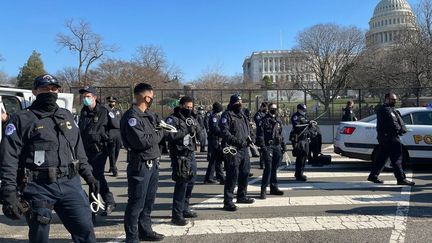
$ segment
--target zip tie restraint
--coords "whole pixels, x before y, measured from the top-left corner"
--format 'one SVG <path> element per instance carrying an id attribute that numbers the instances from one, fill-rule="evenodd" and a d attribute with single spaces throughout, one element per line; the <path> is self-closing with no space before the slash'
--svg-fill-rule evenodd
<path id="1" fill-rule="evenodd" d="M 90 208 L 93 213 L 97 213 L 100 209 L 105 210 L 104 204 L 102 203 L 101 196 L 100 194 L 97 194 L 97 198 L 93 192 L 92 191 L 91 196 L 93 200 L 90 204 Z"/>

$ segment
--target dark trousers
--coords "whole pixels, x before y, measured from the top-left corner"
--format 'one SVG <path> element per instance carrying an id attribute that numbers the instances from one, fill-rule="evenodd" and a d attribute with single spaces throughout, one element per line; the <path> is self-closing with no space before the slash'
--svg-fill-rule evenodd
<path id="1" fill-rule="evenodd" d="M 227 166 L 226 171 L 226 179 L 224 187 L 224 204 L 228 205 L 233 203 L 234 189 L 237 183 L 237 199 L 246 198 L 248 181 L 250 169 L 250 159 L 249 154 L 248 147 L 238 150 L 236 155 L 227 154 L 225 157 Z"/>
<path id="2" fill-rule="evenodd" d="M 104 150 L 103 150 L 96 153 L 87 153 L 87 155 L 89 162 L 93 169 L 93 174 L 95 178 L 99 181 L 100 185 L 100 193 L 106 205 L 107 204 L 113 204 L 115 203 L 114 198 L 112 194 L 109 189 L 108 184 L 105 178 L 104 171 L 108 155 L 107 154 Z"/>
<path id="3" fill-rule="evenodd" d="M 222 149 L 220 145 L 216 143 L 209 142 L 209 151 L 210 157 L 208 167 L 205 176 L 205 180 L 213 179 L 215 171 L 216 173 L 216 178 L 220 180 L 224 180 L 224 175 L 222 166 L 223 160 L 223 154 Z"/>
<path id="4" fill-rule="evenodd" d="M 89 202 L 86 194 L 81 185 L 79 176 L 76 176 L 71 179 L 65 177 L 58 179 L 55 183 L 33 182 L 29 183 L 24 189 L 23 196 L 29 203 L 31 207 L 30 213 L 26 213 L 26 218 L 29 228 L 29 242 L 49 242 L 50 221 L 52 218 L 52 208 L 54 210 L 72 237 L 73 242 L 96 242 Z"/>
<path id="5" fill-rule="evenodd" d="M 150 169 L 143 160 L 137 168 L 133 168 L 132 164 L 129 162 L 127 167 L 128 189 L 128 201 L 125 212 L 124 221 L 124 226 L 126 234 L 126 242 L 132 242 L 134 243 L 139 242 L 139 237 L 141 237 L 149 234 L 153 231 L 151 225 L 151 217 L 150 217 L 154 203 L 158 186 L 159 172 L 157 162 L 154 163 Z"/>
<path id="6" fill-rule="evenodd" d="M 200 139 L 200 151 L 203 152 L 204 152 L 205 148 L 205 147 L 207 144 L 207 133 L 205 129 L 204 128 L 201 132 Z"/>
<path id="7" fill-rule="evenodd" d="M 122 143 L 121 138 L 119 133 L 118 136 L 113 137 L 111 142 L 108 145 L 109 157 L 110 169 L 113 171 L 117 171 L 116 163 L 118 159 L 120 150 L 122 146 Z"/>
<path id="8" fill-rule="evenodd" d="M 405 179 L 406 177 L 402 167 L 402 146 L 400 142 L 397 138 L 391 138 L 387 139 L 378 139 L 379 144 L 378 153 L 376 160 L 373 165 L 370 175 L 370 177 L 374 178 L 378 177 L 381 172 L 385 166 L 386 161 L 390 157 L 391 164 L 393 168 L 395 177 L 399 181 Z"/>
<path id="9" fill-rule="evenodd" d="M 277 171 L 277 170 L 279 166 L 282 159 L 282 155 L 281 146 L 279 145 L 272 145 L 270 146 L 266 146 L 264 150 L 263 151 L 263 156 L 265 159 L 265 167 L 263 171 L 263 174 L 261 184 L 261 188 L 264 189 L 270 184 L 270 189 L 273 190 L 278 188 Z"/>
<path id="10" fill-rule="evenodd" d="M 298 141 L 299 144 L 297 145 L 300 146 L 300 152 L 298 156 L 296 156 L 295 173 L 295 177 L 299 177 L 303 176 L 304 170 L 304 169 L 309 152 L 309 142 L 307 138 L 303 139 Z"/>
<path id="11" fill-rule="evenodd" d="M 189 180 L 177 180 L 175 183 L 173 196 L 172 217 L 175 218 L 180 219 L 184 218 L 183 213 L 190 210 L 189 205 L 189 201 L 191 197 L 195 181 L 197 170 L 197 166 L 194 152 L 189 157 L 191 164 L 192 171 L 193 175 Z M 171 159 L 172 164 L 177 163 L 177 158 L 173 157 Z"/>

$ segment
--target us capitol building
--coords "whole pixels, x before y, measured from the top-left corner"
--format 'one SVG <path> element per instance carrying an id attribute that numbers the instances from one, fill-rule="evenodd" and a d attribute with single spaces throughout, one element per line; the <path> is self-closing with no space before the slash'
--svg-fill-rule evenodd
<path id="1" fill-rule="evenodd" d="M 286 50 L 270 50 L 266 51 L 261 51 L 253 52 L 252 55 L 246 58 L 243 63 L 243 77 L 245 82 L 252 82 L 258 85 L 263 85 L 263 78 L 267 76 L 274 84 L 292 82 L 296 80 L 300 80 L 311 83 L 312 87 L 315 79 L 314 74 L 309 71 L 298 52 Z M 369 29 L 366 35 L 366 48 L 386 48 L 395 43 L 399 34 L 403 32 L 416 30 L 416 21 L 415 16 L 409 4 L 406 0 L 381 0 L 376 6 L 372 17 L 369 23 Z M 273 97 L 267 97 L 270 99 Z"/>

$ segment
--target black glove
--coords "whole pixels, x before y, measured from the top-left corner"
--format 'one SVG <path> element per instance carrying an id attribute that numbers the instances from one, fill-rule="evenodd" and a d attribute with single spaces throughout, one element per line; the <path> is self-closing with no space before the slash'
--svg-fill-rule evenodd
<path id="1" fill-rule="evenodd" d="M 196 135 L 197 130 L 196 126 L 192 125 L 189 127 L 189 134 L 192 136 Z"/>
<path id="2" fill-rule="evenodd" d="M 14 220 L 18 220 L 21 218 L 23 211 L 24 211 L 22 206 L 18 199 L 17 193 L 15 190 L 11 191 L 3 190 L 2 193 L 3 205 L 2 210 L 5 216 L 9 218 Z"/>
<path id="3" fill-rule="evenodd" d="M 100 185 L 99 181 L 94 178 L 95 177 L 91 177 L 86 180 L 86 181 L 89 187 L 89 194 L 94 193 L 96 197 L 97 195 L 98 193 L 99 195 L 100 189 Z"/>

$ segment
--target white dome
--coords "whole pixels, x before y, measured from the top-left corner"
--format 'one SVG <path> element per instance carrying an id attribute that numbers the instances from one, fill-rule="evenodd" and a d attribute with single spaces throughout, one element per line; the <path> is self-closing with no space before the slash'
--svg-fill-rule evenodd
<path id="1" fill-rule="evenodd" d="M 416 31 L 416 19 L 409 3 L 405 0 L 381 0 L 376 6 L 372 17 L 369 23 L 369 30 L 366 35 L 366 42 L 367 46 L 378 46 L 383 47 L 391 45 L 395 42 L 402 31 L 411 30 Z"/>
<path id="2" fill-rule="evenodd" d="M 407 1 L 405 0 L 381 0 L 375 8 L 374 12 L 373 17 L 378 17 L 389 13 L 393 13 L 399 11 L 412 13 L 412 11 L 411 7 Z"/>

